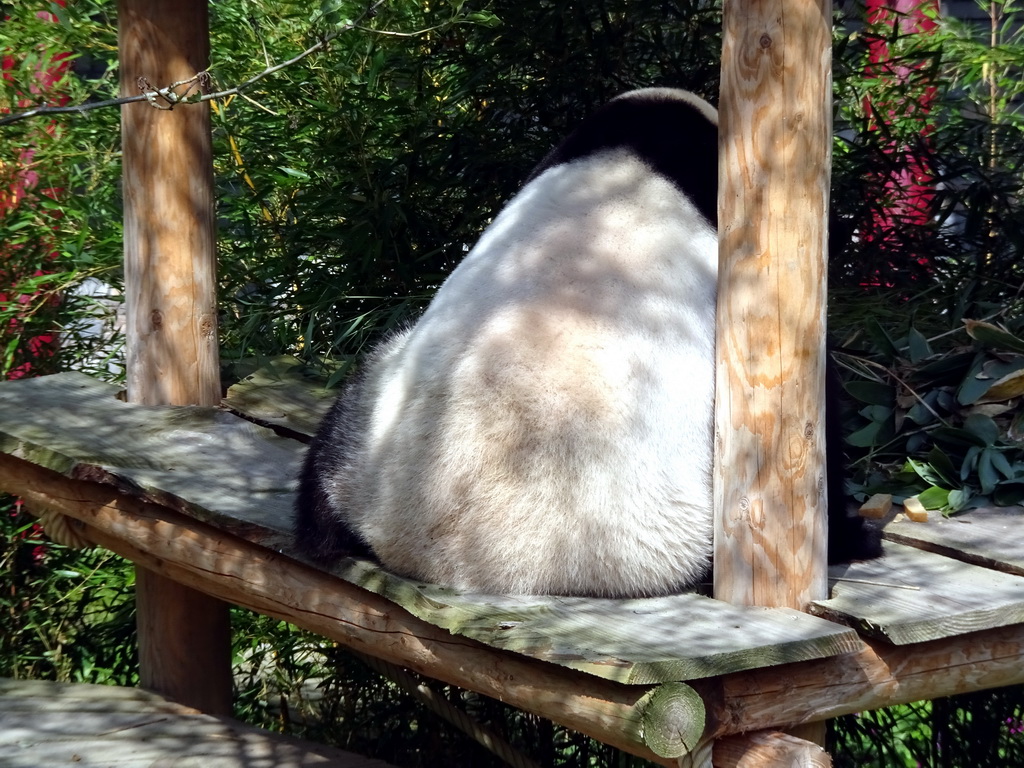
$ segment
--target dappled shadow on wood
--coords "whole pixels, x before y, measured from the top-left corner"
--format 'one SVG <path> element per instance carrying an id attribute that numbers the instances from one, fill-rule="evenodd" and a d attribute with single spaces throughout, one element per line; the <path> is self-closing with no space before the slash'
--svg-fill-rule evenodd
<path id="1" fill-rule="evenodd" d="M 147 691 L 108 686 L 0 679 L 0 764 L 12 768 L 35 768 L 54 765 L 107 766 L 115 764 L 124 768 L 150 768 L 157 765 L 169 768 L 300 768 L 311 766 L 330 768 L 388 768 L 388 764 L 343 751 L 264 731 L 227 718 L 208 716 Z"/>
<path id="2" fill-rule="evenodd" d="M 9 453 L 71 477 L 109 483 L 127 492 L 206 521 L 239 519 L 273 530 L 287 530 L 302 445 L 217 408 L 131 405 L 117 399 L 118 388 L 74 372 L 50 377 L 24 380 L 18 390 L 0 390 L 0 430 Z"/>

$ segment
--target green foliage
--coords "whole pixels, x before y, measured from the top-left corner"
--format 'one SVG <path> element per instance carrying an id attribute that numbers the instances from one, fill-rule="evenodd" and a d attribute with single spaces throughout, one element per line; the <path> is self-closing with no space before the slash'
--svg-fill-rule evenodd
<path id="1" fill-rule="evenodd" d="M 0 358 L 0 374 L 6 377 L 15 371 L 45 372 L 76 365 L 105 375 L 107 350 L 97 356 L 94 337 L 81 334 L 82 326 L 67 327 L 66 332 L 84 343 L 58 345 L 44 339 L 59 330 L 70 319 L 97 315 L 95 300 L 69 290 L 91 277 L 116 284 L 121 261 L 121 207 L 119 195 L 119 134 L 117 110 L 97 110 L 86 121 L 27 120 L 0 127 Z M 65 10 L 54 4 L 0 3 L 0 48 L 10 65 L 0 80 L 0 113 L 36 105 L 39 101 L 80 103 L 115 95 L 116 32 L 107 19 L 113 6 L 99 0 L 81 0 Z M 57 22 L 38 16 L 41 6 L 56 12 Z"/>
<path id="2" fill-rule="evenodd" d="M 128 685 L 137 684 L 137 655 L 134 630 L 133 572 L 131 564 L 104 550 L 74 551 L 47 540 L 33 519 L 8 497 L 0 497 L 0 631 L 0 676 L 7 677 Z"/>
<path id="3" fill-rule="evenodd" d="M 966 316 L 987 314 L 965 308 L 980 302 L 998 302 L 1015 294 L 1024 274 L 1019 256 L 1024 228 L 1024 168 L 1019 148 L 1024 140 L 1024 122 L 1016 105 L 1024 89 L 1024 52 L 1018 0 L 985 0 L 979 4 L 992 13 L 992 25 L 967 24 L 940 17 L 936 31 L 928 34 L 903 33 L 890 27 L 862 28 L 854 23 L 837 35 L 835 61 L 837 139 L 834 152 L 830 281 L 835 288 L 883 287 L 887 299 L 930 296 L 933 312 L 950 311 Z M 898 211 L 908 159 L 916 163 L 931 190 L 923 222 L 911 210 Z M 871 63 L 870 48 L 884 41 L 890 55 L 884 63 Z"/>
<path id="4" fill-rule="evenodd" d="M 475 740 L 411 698 L 410 694 L 343 648 L 327 646 L 322 638 L 269 619 L 239 612 L 235 615 L 236 639 L 236 713 L 247 721 L 405 766 L 445 765 L 501 768 L 505 763 Z M 490 698 L 439 683 L 406 671 L 418 686 L 430 688 L 434 696 L 443 699 L 541 765 L 574 768 L 588 766 L 617 766 L 621 768 L 649 765 L 647 761 L 632 757 L 544 719 L 522 712 Z M 247 629 L 239 631 L 239 620 L 247 623 Z M 274 646 L 267 646 L 267 637 L 274 638 Z"/>
<path id="5" fill-rule="evenodd" d="M 912 325 L 905 336 L 895 340 L 879 325 L 870 326 L 866 338 L 872 353 L 839 356 L 854 375 L 845 386 L 857 406 L 857 413 L 848 420 L 854 427 L 846 442 L 863 453 L 858 463 L 858 497 L 881 492 L 892 493 L 898 501 L 917 494 L 926 508 L 952 513 L 988 504 L 1007 505 L 1024 502 L 1024 410 L 1019 406 L 1024 395 L 1024 323 L 1018 313 L 1004 328 L 985 322 L 965 320 L 966 331 L 975 343 L 948 346 L 944 352 L 934 353 L 927 338 Z"/>
<path id="6" fill-rule="evenodd" d="M 353 0 L 225 0 L 210 4 L 214 88 L 229 88 L 332 37 L 321 52 L 294 62 L 213 107 L 218 210 L 223 352 L 229 360 L 296 352 L 313 365 L 327 355 L 340 362 L 332 378 L 340 380 L 370 342 L 416 313 L 538 161 L 581 116 L 628 87 L 675 84 L 716 100 L 720 41 L 719 8 L 702 0 L 603 0 L 595 3 L 397 0 L 372 6 Z M 937 36 L 923 37 L 849 26 L 836 35 L 835 78 L 838 109 L 833 198 L 832 284 L 844 289 L 833 305 L 832 329 L 853 354 L 843 355 L 854 410 L 849 419 L 859 489 L 893 486 L 946 510 L 1021 498 L 1020 341 L 1022 190 L 1020 97 L 1024 56 L 1014 2 L 995 2 L 995 33 L 943 21 Z M 112 324 L 108 300 L 73 290 L 90 278 L 119 288 L 121 249 L 118 112 L 102 110 L 0 126 L 0 195 L 26 169 L 37 174 L 19 205 L 0 214 L 0 345 L 2 373 L 82 367 L 106 377 L 120 375 L 118 336 L 93 334 L 90 323 Z M 286 624 L 239 610 L 233 612 L 238 713 L 249 720 L 408 764 L 491 765 L 496 761 L 358 660 Z M 0 553 L 0 675 L 134 683 L 132 572 L 126 563 L 97 551 L 75 553 L 45 541 L 21 511 L 9 508 Z M 1020 765 L 1020 688 L 950 702 L 902 707 L 843 721 L 836 765 L 964 765 L 958 750 L 984 745 L 971 764 Z M 37 4 L 0 2 L 0 50 L 17 52 L 9 79 L 0 79 L 0 109 L 35 103 L 38 73 L 72 50 L 74 72 L 53 87 L 76 104 L 117 95 L 113 0 L 74 0 L 51 22 L 37 17 Z M 641 762 L 483 697 L 441 686 L 441 694 L 500 732 L 545 765 L 629 765 Z M 923 158 L 936 183 L 932 219 L 923 223 L 892 215 L 891 181 L 906 154 Z M 869 42 L 881 34 L 910 75 L 902 81 L 866 74 Z M 61 329 L 62 343 L 48 359 L 29 341 Z M 902 107 L 881 124 L 864 106 L 868 97 Z M 882 238 L 863 237 L 868 222 L 889 221 Z M 988 318 L 996 323 L 963 327 L 963 318 Z M 912 109 L 932 88 L 931 109 Z"/>
<path id="7" fill-rule="evenodd" d="M 356 30 L 331 41 L 329 56 L 307 59 L 264 82 L 251 96 L 274 115 L 239 99 L 218 107 L 215 117 L 220 201 L 223 296 L 228 297 L 223 326 L 226 354 L 233 356 L 298 351 L 312 361 L 327 354 L 352 360 L 370 339 L 418 311 L 535 164 L 581 115 L 631 85 L 675 82 L 712 94 L 717 77 L 716 48 L 720 28 L 714 9 L 687 2 L 643 5 L 621 1 L 579 6 L 551 2 L 526 5 L 504 1 L 487 5 L 395 3 L 382 7 L 371 23 L 375 29 L 418 33 L 407 37 Z M 264 12 L 260 22 L 226 18 L 230 4 L 215 5 L 214 27 L 246 38 L 238 60 L 221 55 L 213 70 L 219 83 L 245 78 L 261 66 L 263 49 L 272 61 L 285 58 L 307 45 L 304 5 L 248 3 Z M 332 2 L 325 9 L 351 19 L 361 5 Z"/>
<path id="8" fill-rule="evenodd" d="M 1024 686 L 1013 687 L 893 707 L 882 710 L 846 716 L 833 721 L 830 731 L 830 744 L 835 768 L 984 768 L 1005 768 L 1024 764 Z"/>

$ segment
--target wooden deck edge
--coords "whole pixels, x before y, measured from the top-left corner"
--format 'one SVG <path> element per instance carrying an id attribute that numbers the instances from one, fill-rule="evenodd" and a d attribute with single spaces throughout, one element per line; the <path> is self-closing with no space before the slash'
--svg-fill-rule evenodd
<path id="1" fill-rule="evenodd" d="M 884 641 L 867 640 L 862 651 L 844 656 L 727 675 L 712 681 L 698 681 L 693 684 L 707 702 L 709 727 L 704 739 L 757 730 L 778 729 L 884 707 L 1024 683 L 1024 625 L 1020 624 L 904 646 L 894 646 Z"/>
<path id="2" fill-rule="evenodd" d="M 348 558 L 331 567 L 317 567 L 294 551 L 291 531 L 293 488 L 302 447 L 234 415 L 209 409 L 139 406 L 116 401 L 111 394 L 116 388 L 76 373 L 6 383 L 0 389 L 0 441 L 10 454 L 80 481 L 96 482 L 195 519 L 264 548 L 275 550 L 393 601 L 426 622 L 493 647 L 624 684 L 648 685 L 696 679 L 767 665 L 790 663 L 856 651 L 861 642 L 854 629 L 795 611 L 734 606 L 695 595 L 676 595 L 632 601 L 548 596 L 502 596 L 470 594 L 399 577 L 368 561 Z M 278 391 L 278 401 L 262 415 L 284 412 L 291 398 Z M 253 407 L 263 402 L 251 392 Z"/>

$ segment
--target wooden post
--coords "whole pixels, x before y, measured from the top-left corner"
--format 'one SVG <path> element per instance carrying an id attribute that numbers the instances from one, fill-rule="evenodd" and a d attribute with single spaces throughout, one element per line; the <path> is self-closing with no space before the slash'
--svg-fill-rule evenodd
<path id="1" fill-rule="evenodd" d="M 801 608 L 827 594 L 824 448 L 825 262 L 831 138 L 831 10 L 829 0 L 725 0 L 720 110 L 720 259 L 717 354 L 715 499 L 716 503 L 714 596 L 735 604 Z"/>
<path id="2" fill-rule="evenodd" d="M 720 257 L 717 334 L 714 597 L 736 604 L 805 609 L 809 602 L 827 596 L 824 442 L 824 388 L 827 226 L 831 151 L 831 0 L 724 0 L 720 108 Z M 797 735 L 824 744 L 824 723 L 803 726 Z M 771 764 L 755 750 L 743 765 Z"/>
<path id="3" fill-rule="evenodd" d="M 181 105 L 172 110 L 158 110 L 143 102 L 122 106 L 125 277 L 127 313 L 127 373 L 129 401 L 143 404 L 216 405 L 220 399 L 216 301 L 212 157 L 208 105 Z M 230 635 L 227 604 L 139 568 L 136 587 L 142 684 L 195 708 L 222 715 L 231 712 Z M 121 94 L 138 95 L 142 77 L 155 89 L 191 77 L 209 65 L 208 0 L 118 0 Z"/>
<path id="4" fill-rule="evenodd" d="M 832 764 L 830 756 L 819 746 L 780 732 L 761 731 L 753 733 L 731 736 L 718 740 L 714 745 L 713 768 L 756 768 L 760 766 L 786 766 L 786 768 L 830 768 Z"/>

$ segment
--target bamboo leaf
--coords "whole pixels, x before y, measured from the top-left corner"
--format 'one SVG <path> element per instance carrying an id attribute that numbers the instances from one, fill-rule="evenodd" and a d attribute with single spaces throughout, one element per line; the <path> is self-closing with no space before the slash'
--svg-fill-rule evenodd
<path id="1" fill-rule="evenodd" d="M 983 344 L 1015 352 L 1024 353 L 1024 340 L 1016 336 L 1008 331 L 990 323 L 965 318 L 964 322 L 967 331 L 970 336 Z"/>
<path id="2" fill-rule="evenodd" d="M 916 363 L 933 355 L 933 353 L 927 340 L 917 329 L 911 327 L 908 337 L 908 341 L 910 357 L 912 362 Z"/>

